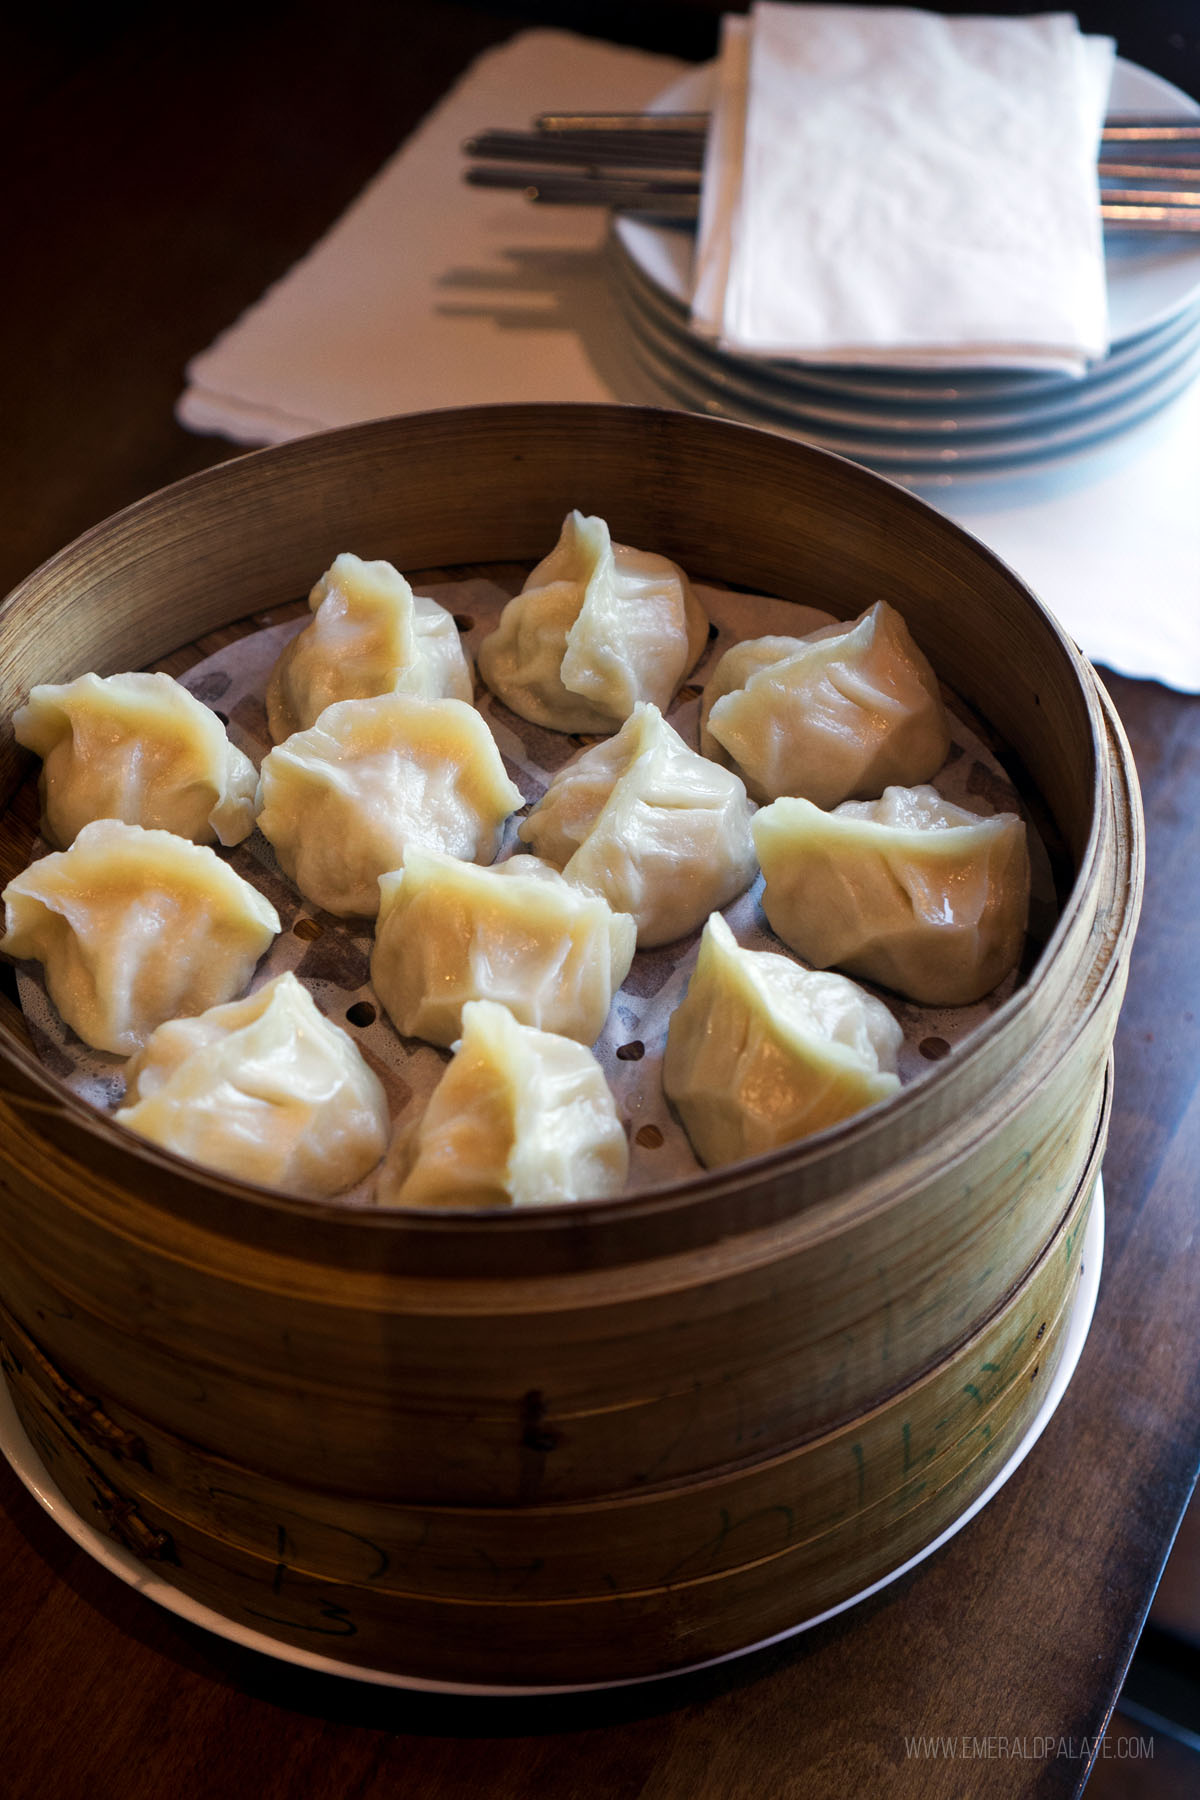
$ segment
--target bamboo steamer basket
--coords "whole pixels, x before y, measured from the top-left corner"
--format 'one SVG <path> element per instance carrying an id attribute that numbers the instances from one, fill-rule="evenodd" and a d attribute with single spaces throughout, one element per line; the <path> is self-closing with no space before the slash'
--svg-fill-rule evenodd
<path id="1" fill-rule="evenodd" d="M 1090 669 L 1016 576 L 915 497 L 847 462 L 764 432 L 685 414 L 613 407 L 480 408 L 376 422 L 238 459 L 155 495 L 86 534 L 21 585 L 0 610 L 0 769 L 7 874 L 25 862 L 30 838 L 30 767 L 7 722 L 33 683 L 139 666 L 301 595 L 342 548 L 417 571 L 536 560 L 573 505 L 607 517 L 617 538 L 674 556 L 694 575 L 851 615 L 888 597 L 1012 774 L 1041 827 L 1059 882 L 1059 919 L 1023 985 L 964 1045 L 890 1102 L 816 1137 L 749 1163 L 604 1202 L 498 1214 L 372 1213 L 300 1201 L 213 1175 L 133 1138 L 77 1100 L 36 1057 L 11 1005 L 0 1029 L 0 1344 L 18 1412 L 72 1503 L 197 1599 L 284 1642 L 419 1678 L 506 1686 L 574 1684 L 659 1673 L 752 1644 L 859 1591 L 928 1543 L 981 1491 L 1027 1428 L 1061 1351 L 1107 1119 L 1110 1049 L 1140 900 L 1143 846 L 1136 783 L 1121 727 Z"/>

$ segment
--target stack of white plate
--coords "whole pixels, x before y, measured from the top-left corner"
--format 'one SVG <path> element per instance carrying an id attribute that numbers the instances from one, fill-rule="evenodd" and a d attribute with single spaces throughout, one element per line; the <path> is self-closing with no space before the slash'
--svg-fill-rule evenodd
<path id="1" fill-rule="evenodd" d="M 1200 235 L 1114 234 L 1105 239 L 1112 347 L 1082 375 L 971 370 L 935 371 L 820 365 L 752 358 L 724 350 L 691 329 L 690 314 L 694 233 L 690 226 L 617 216 L 611 240 L 615 287 L 642 368 L 668 399 L 689 409 L 771 426 L 913 484 L 1009 473 L 1069 455 L 1130 429 L 1177 397 L 1200 372 Z M 1196 116 L 1200 107 L 1178 89 L 1149 72 L 1118 58 L 1110 102 L 1111 113 Z M 711 70 L 692 71 L 659 99 L 662 110 L 703 110 L 708 103 Z"/>

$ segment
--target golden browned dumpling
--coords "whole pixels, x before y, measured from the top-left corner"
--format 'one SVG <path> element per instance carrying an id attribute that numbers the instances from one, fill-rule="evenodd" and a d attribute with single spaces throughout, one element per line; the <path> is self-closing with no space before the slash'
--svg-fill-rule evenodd
<path id="1" fill-rule="evenodd" d="M 281 865 L 309 901 L 335 914 L 372 917 L 379 908 L 379 876 L 398 867 L 414 843 L 485 863 L 497 855 L 504 819 L 524 802 L 520 791 L 507 775 L 501 754 L 481 713 L 460 701 L 393 693 L 369 699 L 340 702 L 325 709 L 317 724 L 277 745 L 264 759 L 261 772 L 259 827 L 275 849 Z"/>
<path id="2" fill-rule="evenodd" d="M 949 724 L 933 672 L 896 610 L 881 601 L 850 624 L 826 626 L 802 638 L 770 637 L 737 644 L 722 657 L 705 688 L 702 701 L 701 750 L 740 773 L 753 799 L 768 801 L 784 795 L 802 796 L 827 809 L 849 798 L 877 798 L 887 785 L 925 783 L 939 770 L 949 750 Z"/>
<path id="3" fill-rule="evenodd" d="M 70 849 L 36 860 L 3 891 L 8 931 L 0 946 L 9 957 L 41 961 L 50 997 L 65 1022 L 91 1046 L 129 1056 L 165 1020 L 201 1012 L 242 992 L 280 927 L 278 915 L 264 897 L 211 850 L 169 833 L 102 819 L 82 828 Z"/>
<path id="4" fill-rule="evenodd" d="M 719 912 L 706 925 L 696 966 L 684 1000 L 671 1017 L 663 1073 L 663 1089 L 681 1119 L 697 1157 L 708 1168 L 724 1166 L 807 1136 L 893 1095 L 900 1087 L 896 1067 L 903 1031 L 885 1006 L 846 978 L 804 968 L 779 953 L 741 949 Z"/>
<path id="5" fill-rule="evenodd" d="M 376 1197 L 381 1204 L 415 1207 L 533 1205 L 619 1194 L 628 1171 L 628 1143 L 600 1065 L 590 1050 L 578 1042 L 519 1023 L 505 1006 L 479 999 L 462 1007 L 462 1038 L 418 1125 L 398 1136 L 381 1171 Z"/>
<path id="6" fill-rule="evenodd" d="M 637 930 L 631 917 L 614 912 L 603 898 L 576 887 L 536 857 L 520 855 L 492 868 L 481 868 L 435 852 L 413 847 L 400 870 L 384 875 L 370 978 L 377 994 L 399 1032 L 448 1047 L 460 1035 L 463 1006 L 473 999 L 493 999 L 507 1006 L 519 1021 L 592 1045 L 601 1033 L 615 993 L 631 967 Z"/>
<path id="7" fill-rule="evenodd" d="M 68 684 L 34 686 L 27 704 L 13 715 L 16 739 L 44 759 L 40 782 L 43 836 L 57 848 L 68 848 L 84 825 L 101 818 L 116 818 L 127 824 L 170 831 L 197 843 L 236 845 L 252 832 L 257 774 L 250 760 L 230 742 L 220 719 L 168 674 L 135 672 L 103 678 L 89 673 Z"/>
<path id="8" fill-rule="evenodd" d="M 126 1099 L 115 1118 L 143 1137 L 211 1168 L 311 1198 L 329 1198 L 353 1186 L 379 1162 L 388 1141 L 389 1111 L 383 1087 L 347 1034 L 322 1016 L 305 987 L 290 973 L 284 973 L 249 997 L 210 1008 L 199 1016 L 161 1024 L 126 1069 Z"/>
<path id="9" fill-rule="evenodd" d="M 314 620 L 286 645 L 271 673 L 266 698 L 270 734 L 276 743 L 314 724 L 328 704 L 401 691 L 427 698 L 451 697 L 470 703 L 473 697 L 472 675 L 453 616 L 433 599 L 415 595 L 408 581 L 387 561 L 365 561 L 347 552 L 339 556 L 308 596 Z"/>
<path id="10" fill-rule="evenodd" d="M 758 813 L 752 828 L 766 880 L 762 906 L 775 933 L 794 950 L 820 968 L 835 967 L 887 986 L 917 1002 L 932 1005 L 964 1005 L 991 991 L 1017 965 L 1023 948 L 1029 901 L 1030 873 L 1024 823 L 1012 812 L 981 818 L 943 799 L 931 786 L 893 787 L 874 802 L 847 802 L 827 814 L 803 800 L 783 798 Z"/>
<path id="11" fill-rule="evenodd" d="M 758 870 L 750 832 L 751 808 L 740 778 L 690 749 L 653 704 L 640 702 L 618 734 L 584 751 L 556 775 L 546 793 L 521 826 L 518 834 L 536 853 L 562 869 L 568 880 L 603 895 L 616 911 L 632 914 L 637 924 L 639 949 L 659 945 L 684 935 L 747 888 Z"/>
<path id="12" fill-rule="evenodd" d="M 639 701 L 650 701 L 664 711 L 707 643 L 708 621 L 683 571 L 665 557 L 613 543 L 605 520 L 573 512 L 567 516 L 556 548 L 532 571 L 520 593 L 505 606 L 498 625 L 478 649 L 479 672 L 488 686 L 513 712 L 537 724 L 564 732 L 608 733 L 620 728 Z"/>

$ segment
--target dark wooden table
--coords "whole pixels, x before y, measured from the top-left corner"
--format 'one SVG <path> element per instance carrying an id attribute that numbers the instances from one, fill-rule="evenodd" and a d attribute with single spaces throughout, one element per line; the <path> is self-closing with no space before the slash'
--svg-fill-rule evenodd
<path id="1" fill-rule="evenodd" d="M 981 1796 L 1077 1793 L 1106 1722 L 1200 1461 L 1200 932 L 1200 700 L 1115 677 L 1110 684 L 1134 745 L 1149 821 L 1149 889 L 1117 1046 L 1116 1102 L 1106 1166 L 1108 1233 L 1100 1307 L 1074 1384 L 1043 1440 L 996 1502 L 937 1557 L 868 1605 L 792 1643 L 695 1678 L 572 1701 L 472 1701 L 408 1696 L 308 1674 L 237 1649 L 147 1604 L 83 1556 L 0 1467 L 0 1794 L 43 1799 L 280 1796 L 645 1796 L 645 1800 L 773 1800 L 792 1795 Z M 308 247 L 475 52 L 532 19 L 555 19 L 699 56 L 711 45 L 716 5 L 500 7 L 297 3 L 264 7 L 114 8 L 66 36 L 53 7 L 23 25 L 0 70 L 5 142 L 0 409 L 0 592 L 85 527 L 130 500 L 231 453 L 224 441 L 187 436 L 171 417 L 185 362 Z M 1200 47 L 1191 3 L 1142 7 L 1127 53 L 1200 92 Z M 907 1755 L 906 1737 L 982 1739 L 971 1762 Z"/>

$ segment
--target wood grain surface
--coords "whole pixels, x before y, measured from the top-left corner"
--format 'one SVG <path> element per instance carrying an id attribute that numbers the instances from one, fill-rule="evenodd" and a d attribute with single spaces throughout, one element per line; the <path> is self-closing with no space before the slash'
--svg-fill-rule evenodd
<path id="1" fill-rule="evenodd" d="M 77 1551 L 6 1469 L 0 1469 L 0 1792 L 8 1799 L 356 1796 L 612 1796 L 658 1800 L 790 1800 L 790 1796 L 1060 1796 L 1080 1791 L 1200 1462 L 1200 1305 L 1195 1226 L 1200 1137 L 1200 972 L 1195 954 L 1200 865 L 1200 700 L 1115 677 L 1106 679 L 1134 749 L 1148 817 L 1148 893 L 1117 1038 L 1113 1118 L 1105 1167 L 1108 1229 L 1100 1307 L 1077 1377 L 1041 1444 L 995 1503 L 931 1562 L 857 1610 L 799 1639 L 702 1675 L 582 1698 L 503 1701 L 404 1695 L 301 1672 L 235 1648 L 149 1605 Z M 0 290 L 3 510 L 0 514 L 0 589 L 6 590 L 81 530 L 170 480 L 229 456 L 229 444 L 184 434 L 171 417 L 185 363 L 306 249 L 476 51 L 536 17 L 703 55 L 711 42 L 712 6 L 512 7 L 345 1 L 335 10 L 299 4 L 174 10 L 116 6 L 69 33 L 53 6 L 17 29 L 0 73 L 6 125 L 5 280 Z M 1121 49 L 1197 93 L 1200 58 L 1190 6 L 1144 7 Z M 972 1760 L 911 1752 L 916 1737 L 976 1741 Z M 1082 9 L 1085 25 L 1112 26 L 1100 9 Z"/>

